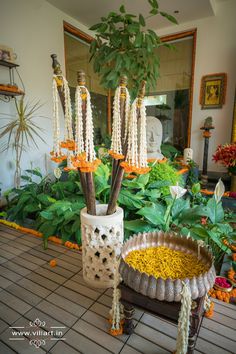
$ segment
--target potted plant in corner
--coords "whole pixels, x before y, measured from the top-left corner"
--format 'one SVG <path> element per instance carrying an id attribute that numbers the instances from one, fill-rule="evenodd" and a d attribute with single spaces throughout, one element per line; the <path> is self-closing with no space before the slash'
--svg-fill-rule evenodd
<path id="1" fill-rule="evenodd" d="M 116 260 L 120 253 L 123 240 L 123 210 L 116 205 L 124 173 L 133 172 L 137 174 L 147 173 L 149 169 L 147 165 L 146 146 L 146 117 L 143 99 L 145 92 L 145 86 L 149 87 L 156 82 L 159 72 L 159 61 L 153 50 L 164 44 L 153 30 L 148 29 L 144 32 L 145 20 L 141 14 L 137 16 L 126 13 L 124 6 L 120 6 L 120 13 L 111 12 L 108 16 L 101 19 L 101 23 L 90 28 L 97 31 L 96 38 L 91 44 L 91 57 L 94 61 L 94 69 L 101 77 L 101 83 L 105 88 L 116 89 L 114 99 L 112 140 L 110 152 L 112 159 L 112 167 L 110 195 L 108 205 L 96 205 L 93 174 L 100 162 L 95 156 L 93 141 L 93 126 L 90 99 L 90 95 L 86 87 L 85 77 L 83 73 L 79 73 L 75 99 L 75 128 L 73 132 L 69 89 L 67 81 L 62 75 L 60 68 L 54 57 L 54 78 L 53 82 L 54 102 L 54 147 L 52 153 L 52 159 L 58 163 L 67 158 L 67 165 L 66 170 L 78 169 L 80 176 L 81 187 L 83 191 L 87 207 L 81 211 L 82 244 L 83 250 L 83 275 L 86 282 L 95 287 L 108 287 L 113 285 L 114 265 Z M 60 131 L 58 113 L 58 98 L 56 90 L 58 91 L 64 107 L 65 119 L 65 136 L 64 141 L 60 141 Z M 159 14 L 176 23 L 172 16 L 160 11 L 156 0 L 148 0 L 151 6 L 150 17 Z M 67 155 L 62 152 L 61 148 L 67 148 Z M 126 84 L 130 89 L 130 95 Z"/>

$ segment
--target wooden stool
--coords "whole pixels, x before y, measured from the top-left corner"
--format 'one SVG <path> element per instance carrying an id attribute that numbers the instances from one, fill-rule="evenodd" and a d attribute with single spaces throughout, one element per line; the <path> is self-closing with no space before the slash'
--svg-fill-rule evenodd
<path id="1" fill-rule="evenodd" d="M 124 327 L 124 333 L 131 335 L 134 331 L 133 319 L 133 315 L 135 310 L 134 305 L 153 314 L 158 315 L 175 323 L 178 323 L 179 312 L 181 308 L 181 302 L 173 302 L 159 301 L 155 299 L 152 299 L 139 293 L 138 293 L 127 286 L 122 282 L 119 287 L 121 291 L 121 302 L 124 306 L 124 314 L 125 318 Z M 190 320 L 190 325 L 188 345 L 188 349 L 187 354 L 193 354 L 201 324 L 204 312 L 204 296 L 193 301 L 192 304 L 192 310 Z"/>

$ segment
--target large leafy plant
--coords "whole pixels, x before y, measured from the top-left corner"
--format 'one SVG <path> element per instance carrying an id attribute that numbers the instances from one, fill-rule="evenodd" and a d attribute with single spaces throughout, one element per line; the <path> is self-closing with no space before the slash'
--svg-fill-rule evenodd
<path id="1" fill-rule="evenodd" d="M 147 80 L 147 87 L 154 86 L 159 75 L 159 59 L 155 50 L 161 46 L 169 46 L 162 42 L 156 33 L 151 29 L 146 29 L 146 19 L 152 16 L 159 15 L 166 18 L 173 23 L 177 23 L 176 19 L 172 16 L 160 10 L 157 0 L 148 0 L 150 7 L 149 15 L 145 19 L 142 14 L 136 15 L 127 13 L 123 4 L 120 8 L 118 12 L 110 12 L 107 17 L 102 17 L 100 23 L 94 25 L 89 29 L 96 32 L 96 37 L 92 42 L 90 47 L 91 59 L 93 58 L 94 71 L 101 76 L 101 85 L 109 89 L 115 89 L 121 76 L 127 76 L 128 78 L 130 91 L 133 97 L 136 97 L 141 80 Z"/>

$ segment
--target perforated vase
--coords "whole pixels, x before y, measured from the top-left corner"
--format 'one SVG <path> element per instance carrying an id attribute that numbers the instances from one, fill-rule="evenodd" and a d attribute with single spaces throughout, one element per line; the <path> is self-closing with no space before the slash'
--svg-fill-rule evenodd
<path id="1" fill-rule="evenodd" d="M 83 275 L 84 280 L 92 287 L 105 288 L 113 286 L 114 268 L 115 259 L 120 255 L 124 237 L 123 230 L 123 210 L 119 206 L 113 215 L 105 215 L 107 210 L 107 205 L 101 205 L 96 205 L 96 211 L 97 215 L 91 215 L 87 213 L 87 208 L 81 210 L 82 249 Z"/>

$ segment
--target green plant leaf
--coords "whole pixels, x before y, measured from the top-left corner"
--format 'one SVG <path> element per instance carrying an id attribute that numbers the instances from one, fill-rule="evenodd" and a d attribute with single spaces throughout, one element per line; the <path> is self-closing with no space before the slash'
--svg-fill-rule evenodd
<path id="1" fill-rule="evenodd" d="M 175 24 L 178 24 L 177 20 L 176 19 L 176 18 L 171 15 L 170 15 L 165 12 L 160 11 L 160 14 L 171 22 Z"/>
<path id="2" fill-rule="evenodd" d="M 43 178 L 42 174 L 41 173 L 38 169 L 29 169 L 25 170 L 27 173 L 37 176 Z"/>
<path id="3" fill-rule="evenodd" d="M 221 222 L 224 218 L 224 211 L 221 202 L 217 203 L 214 197 L 213 197 L 209 199 L 207 203 L 207 212 L 206 216 L 208 216 L 213 224 L 215 224 Z"/>
<path id="4" fill-rule="evenodd" d="M 143 197 L 136 194 L 132 194 L 130 191 L 126 190 L 121 190 L 118 198 L 118 202 L 127 207 L 134 210 L 136 209 L 140 209 L 143 205 L 142 201 Z"/>
<path id="5" fill-rule="evenodd" d="M 144 27 L 146 24 L 145 20 L 142 14 L 139 14 L 139 23 Z"/>
<path id="6" fill-rule="evenodd" d="M 172 214 L 172 218 L 174 219 L 178 218 L 178 217 L 181 213 L 182 212 L 187 209 L 187 211 L 190 207 L 190 203 L 188 199 L 178 198 L 180 199 L 176 199 L 174 202 L 171 213 Z"/>
<path id="7" fill-rule="evenodd" d="M 96 24 L 90 27 L 89 30 L 93 31 L 97 31 L 95 30 L 99 29 L 99 26 L 100 28 L 103 24 L 104 23 L 100 23 Z"/>
<path id="8" fill-rule="evenodd" d="M 47 237 L 51 236 L 55 235 L 56 227 L 55 225 L 52 225 L 51 221 L 47 221 L 42 224 L 41 225 L 39 229 L 39 231 L 43 233 L 43 237 L 45 238 L 49 238 Z"/>
<path id="9" fill-rule="evenodd" d="M 131 231 L 135 233 L 142 232 L 147 232 L 153 230 L 153 228 L 148 222 L 144 220 L 137 219 L 135 220 L 125 221 L 124 224 L 124 228 Z"/>
<path id="10" fill-rule="evenodd" d="M 54 216 L 52 212 L 45 210 L 41 212 L 40 213 L 41 217 L 42 217 L 47 220 L 53 220 Z"/>
<path id="11" fill-rule="evenodd" d="M 125 13 L 125 11 L 126 13 L 125 8 L 123 4 L 120 8 L 120 12 L 123 13 Z"/>
<path id="12" fill-rule="evenodd" d="M 191 234 L 195 234 L 192 236 L 196 235 L 201 238 L 203 239 L 207 237 L 209 237 L 209 235 L 208 231 L 204 228 L 200 226 L 194 226 L 196 227 L 192 227 L 191 230 L 190 228 Z"/>
<path id="13" fill-rule="evenodd" d="M 162 225 L 165 223 L 164 219 L 165 209 L 162 205 L 153 203 L 150 203 L 150 204 L 146 206 L 139 210 L 136 214 L 144 216 L 144 217 L 154 225 L 156 226 L 158 225 Z"/>

